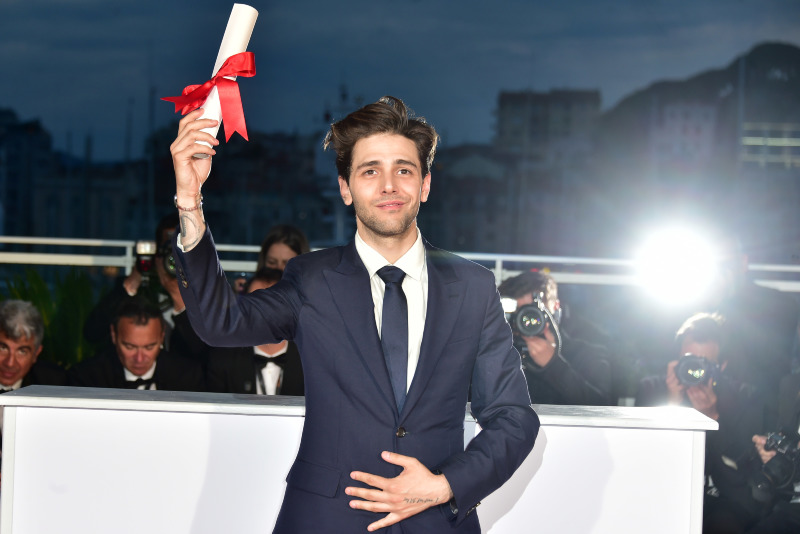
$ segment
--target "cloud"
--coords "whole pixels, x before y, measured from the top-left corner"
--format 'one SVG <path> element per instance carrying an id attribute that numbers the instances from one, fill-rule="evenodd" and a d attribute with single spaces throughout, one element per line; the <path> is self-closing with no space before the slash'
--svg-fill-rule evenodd
<path id="1" fill-rule="evenodd" d="M 386 93 L 400 96 L 450 134 L 453 141 L 485 141 L 491 138 L 496 97 L 502 89 L 601 88 L 606 106 L 660 78 L 685 78 L 705 69 L 722 67 L 762 40 L 797 41 L 800 30 L 800 3 L 793 0 L 681 0 L 641 2 L 613 0 L 577 0 L 567 3 L 523 0 L 489 2 L 474 0 L 381 1 L 353 0 L 346 3 L 297 0 L 255 5 L 261 11 L 249 49 L 255 51 L 258 75 L 241 83 L 249 126 L 260 129 L 311 131 L 322 127 L 322 108 L 337 101 L 338 85 L 346 83 L 351 93 L 372 100 Z M 12 107 L 24 118 L 41 118 L 60 145 L 67 132 L 104 131 L 104 137 L 96 142 L 99 157 L 120 157 L 127 101 L 135 99 L 134 137 L 144 137 L 150 85 L 155 84 L 159 96 L 176 95 L 186 84 L 202 82 L 210 73 L 231 6 L 217 0 L 115 3 L 98 0 L 25 2 L 17 0 L 0 5 L 0 18 L 4 23 L 0 54 L 5 76 L 0 77 L 0 107 Z M 173 120 L 169 104 L 156 102 L 156 125 Z"/>

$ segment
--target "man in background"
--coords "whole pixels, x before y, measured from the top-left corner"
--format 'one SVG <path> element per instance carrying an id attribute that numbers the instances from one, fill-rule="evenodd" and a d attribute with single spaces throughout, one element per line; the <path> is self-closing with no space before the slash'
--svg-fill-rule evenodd
<path id="1" fill-rule="evenodd" d="M 128 297 L 120 304 L 110 327 L 113 348 L 79 364 L 70 370 L 69 384 L 76 386 L 91 387 L 187 391 L 205 391 L 205 386 L 202 368 L 199 363 L 179 355 L 162 350 L 165 335 L 164 322 L 161 312 L 156 305 L 141 297 Z"/>
<path id="2" fill-rule="evenodd" d="M 570 337 L 560 328 L 560 348 L 555 330 L 558 326 L 561 308 L 555 280 L 547 274 L 529 271 L 503 281 L 498 289 L 501 297 L 514 299 L 518 308 L 532 304 L 538 297 L 556 321 L 555 326 L 548 320 L 541 334 L 536 336 L 525 336 L 514 330 L 515 345 L 519 348 L 532 402 L 540 404 L 579 405 L 616 405 L 612 396 L 612 377 L 608 351 L 605 347 Z"/>
<path id="3" fill-rule="evenodd" d="M 227 347 L 211 348 L 206 375 L 208 390 L 214 392 L 271 395 L 303 396 L 304 389 L 303 371 L 298 350 L 294 342 L 286 339 L 278 343 L 247 347 Z M 245 289 L 246 294 L 271 287 L 281 280 L 283 271 L 271 268 L 261 268 L 251 279 Z"/>

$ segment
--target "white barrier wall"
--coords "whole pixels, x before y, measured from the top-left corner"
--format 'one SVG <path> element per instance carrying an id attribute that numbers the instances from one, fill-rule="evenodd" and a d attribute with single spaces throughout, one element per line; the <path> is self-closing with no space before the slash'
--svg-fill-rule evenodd
<path id="1" fill-rule="evenodd" d="M 4 410 L 0 534 L 101 533 L 266 533 L 273 527 L 285 487 L 284 480 L 299 445 L 304 409 L 301 398 L 33 386 L 0 396 Z M 699 534 L 701 530 L 705 431 L 717 429 L 717 423 L 687 408 L 644 408 L 536 406 L 543 426 L 533 452 L 508 483 L 486 499 L 477 510 L 485 533 L 534 533 Z M 467 415 L 465 442 L 477 431 L 474 421 Z"/>

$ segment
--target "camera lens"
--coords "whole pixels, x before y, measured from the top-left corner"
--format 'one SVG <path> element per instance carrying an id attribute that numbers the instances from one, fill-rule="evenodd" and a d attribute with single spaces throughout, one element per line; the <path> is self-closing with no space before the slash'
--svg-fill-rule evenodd
<path id="1" fill-rule="evenodd" d="M 546 324 L 546 317 L 542 310 L 536 305 L 526 305 L 517 310 L 515 317 L 515 326 L 520 335 L 527 337 L 532 337 L 540 335 L 544 329 Z"/>
<path id="2" fill-rule="evenodd" d="M 714 364 L 705 358 L 691 354 L 685 354 L 678 362 L 674 371 L 679 382 L 684 385 L 689 386 L 695 386 L 705 383 L 711 375 L 711 371 Z"/>

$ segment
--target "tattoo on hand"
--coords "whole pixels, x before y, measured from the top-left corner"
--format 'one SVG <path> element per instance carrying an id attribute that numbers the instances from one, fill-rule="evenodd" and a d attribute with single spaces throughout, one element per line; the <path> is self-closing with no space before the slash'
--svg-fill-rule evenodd
<path id="1" fill-rule="evenodd" d="M 430 498 L 404 498 L 404 502 L 407 504 L 412 504 L 425 503 L 423 504 L 432 503 L 436 503 L 440 500 L 438 498 L 434 499 Z"/>

